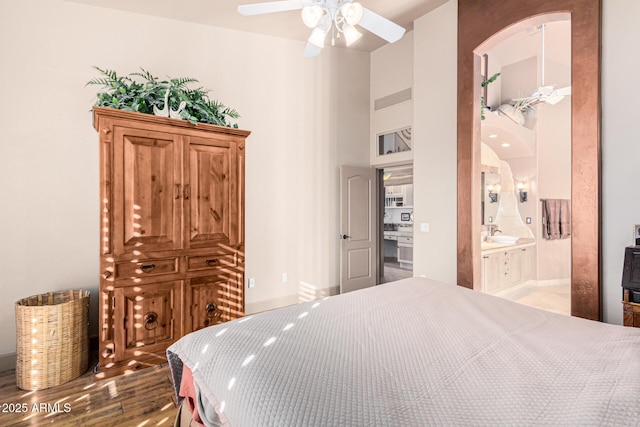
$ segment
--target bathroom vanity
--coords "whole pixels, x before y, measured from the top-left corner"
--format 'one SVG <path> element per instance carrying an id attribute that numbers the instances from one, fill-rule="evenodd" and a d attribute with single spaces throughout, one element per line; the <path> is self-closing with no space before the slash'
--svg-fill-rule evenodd
<path id="1" fill-rule="evenodd" d="M 518 285 L 527 281 L 533 278 L 534 263 L 535 257 L 535 241 L 532 239 L 521 239 L 514 244 L 509 244 L 482 242 L 482 291 L 486 293 L 494 294 L 510 287 Z"/>

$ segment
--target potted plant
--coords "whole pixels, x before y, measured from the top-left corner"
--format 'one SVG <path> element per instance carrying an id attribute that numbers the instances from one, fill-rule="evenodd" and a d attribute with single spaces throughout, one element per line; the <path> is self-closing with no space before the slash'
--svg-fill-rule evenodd
<path id="1" fill-rule="evenodd" d="M 237 124 L 231 124 L 228 120 L 240 117 L 237 111 L 225 106 L 221 103 L 208 97 L 209 90 L 200 87 L 193 89 L 187 86 L 199 81 L 193 78 L 169 78 L 165 80 L 160 80 L 148 71 L 141 68 L 140 72 L 132 73 L 126 76 L 119 76 L 115 71 L 101 68 L 94 66 L 103 76 L 90 80 L 86 85 L 98 85 L 103 86 L 105 90 L 97 94 L 96 106 L 113 108 L 118 109 L 185 119 L 194 124 L 199 123 L 207 123 L 222 126 L 237 128 Z"/>

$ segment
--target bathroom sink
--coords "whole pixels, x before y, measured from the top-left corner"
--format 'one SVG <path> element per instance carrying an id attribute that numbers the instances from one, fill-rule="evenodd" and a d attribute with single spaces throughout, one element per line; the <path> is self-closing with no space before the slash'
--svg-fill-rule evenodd
<path id="1" fill-rule="evenodd" d="M 495 236 L 491 236 L 487 237 L 487 240 L 489 240 L 495 243 L 514 244 L 515 244 L 520 237 L 515 236 L 501 235 L 497 235 Z"/>

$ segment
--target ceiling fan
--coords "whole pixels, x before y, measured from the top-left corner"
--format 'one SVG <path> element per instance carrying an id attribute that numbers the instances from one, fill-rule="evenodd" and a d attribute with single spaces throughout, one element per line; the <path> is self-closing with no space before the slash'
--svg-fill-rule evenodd
<path id="1" fill-rule="evenodd" d="M 530 97 L 518 98 L 512 100 L 519 103 L 525 103 L 531 106 L 544 102 L 551 105 L 555 105 L 567 96 L 571 95 L 571 86 L 569 86 L 557 89 L 551 85 L 545 85 L 545 29 L 546 25 L 543 24 L 537 27 L 541 29 L 541 43 L 542 47 L 541 52 L 541 86 L 534 91 Z"/>
<path id="2" fill-rule="evenodd" d="M 347 47 L 363 36 L 356 28 L 356 24 L 392 43 L 400 39 L 406 33 L 404 28 L 364 7 L 360 3 L 350 0 L 284 0 L 242 5 L 238 6 L 238 12 L 245 16 L 249 16 L 294 10 L 302 10 L 302 20 L 312 31 L 304 52 L 305 58 L 319 55 L 329 32 L 333 35 L 337 30 L 337 37 L 344 36 Z"/>

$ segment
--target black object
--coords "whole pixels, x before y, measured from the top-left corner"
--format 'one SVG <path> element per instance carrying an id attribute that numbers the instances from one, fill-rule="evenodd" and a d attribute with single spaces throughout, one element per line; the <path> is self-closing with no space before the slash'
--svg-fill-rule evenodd
<path id="1" fill-rule="evenodd" d="M 640 246 L 629 246 L 625 248 L 624 266 L 623 269 L 622 285 L 623 289 L 629 290 L 630 302 L 640 303 Z"/>

